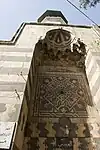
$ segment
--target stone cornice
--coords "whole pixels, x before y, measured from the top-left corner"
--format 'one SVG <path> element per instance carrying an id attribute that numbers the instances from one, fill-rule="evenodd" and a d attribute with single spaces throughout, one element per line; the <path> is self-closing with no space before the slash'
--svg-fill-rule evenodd
<path id="1" fill-rule="evenodd" d="M 71 27 L 84 28 L 90 28 L 88 29 L 92 28 L 92 26 L 82 25 L 74 25 L 60 24 L 56 24 L 42 23 L 37 23 L 32 22 L 28 23 L 22 23 L 14 35 L 11 40 L 0 40 L 0 45 L 15 45 L 21 34 L 23 30 L 26 25 L 35 25 L 48 26 L 56 26 L 63 27 L 61 26 L 67 27 Z"/>

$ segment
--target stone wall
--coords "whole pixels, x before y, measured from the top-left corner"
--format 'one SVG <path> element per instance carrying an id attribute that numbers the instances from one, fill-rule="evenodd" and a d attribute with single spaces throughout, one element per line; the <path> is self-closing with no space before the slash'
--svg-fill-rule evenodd
<path id="1" fill-rule="evenodd" d="M 9 126 L 13 123 L 15 127 L 15 130 L 13 129 L 12 135 L 6 139 L 6 144 L 5 144 L 0 143 L 0 147 L 2 148 L 6 148 L 5 146 L 7 145 L 7 149 L 8 147 L 9 149 L 13 134 L 14 131 L 15 133 L 17 129 L 18 140 L 16 137 L 16 143 L 18 147 L 21 147 L 24 128 L 24 126 L 22 130 L 23 119 L 25 124 L 27 117 L 28 109 L 25 96 L 24 97 L 25 86 L 26 88 L 26 83 L 28 76 L 30 66 L 32 57 L 32 53 L 33 53 L 31 48 L 27 49 L 28 48 L 18 48 L 15 46 L 1 46 L 0 49 L 0 124 L 2 124 L 1 129 L 3 132 L 4 125 L 5 123 L 5 136 L 6 134 L 6 124 L 8 123 Z M 20 115 L 20 119 L 19 121 L 19 117 Z M 4 137 L 3 137 L 4 139 L 6 138 Z M 17 128 L 18 125 L 18 130 Z M 9 145 L 8 143 L 9 140 Z"/>
<path id="2" fill-rule="evenodd" d="M 21 128 L 22 124 L 21 122 L 23 119 L 23 112 L 25 116 L 24 123 L 25 124 L 27 117 L 28 111 L 28 107 L 27 105 L 29 100 L 27 99 L 31 99 L 30 92 L 31 88 L 31 84 L 32 82 L 33 84 L 34 64 L 32 68 L 33 63 L 32 59 L 34 51 L 35 45 L 38 41 L 41 37 L 41 39 L 45 37 L 47 31 L 51 30 L 52 29 L 62 28 L 62 29 L 70 31 L 74 40 L 78 38 L 80 38 L 87 46 L 87 50 L 86 67 L 86 71 L 88 80 L 90 87 L 91 93 L 93 97 L 93 101 L 97 108 L 100 109 L 99 101 L 100 81 L 100 61 L 99 54 L 100 56 L 99 47 L 97 43 L 99 39 L 97 35 L 94 30 L 90 27 L 80 26 L 73 26 L 67 25 L 69 26 L 54 25 L 50 25 L 46 24 L 42 25 L 34 23 L 32 25 L 31 23 L 25 25 L 22 32 L 17 40 L 15 44 L 9 45 L 4 44 L 4 43 L 0 45 L 0 123 L 11 122 L 12 122 L 17 125 L 16 126 L 17 131 L 16 142 L 15 142 L 18 148 L 21 149 L 22 143 L 23 142 L 19 143 L 20 139 L 17 139 L 17 137 L 22 139 L 24 132 L 24 127 L 22 131 Z M 24 94 L 25 90 L 25 86 L 27 90 L 28 88 L 28 97 Z M 19 120 L 19 116 L 21 117 L 20 122 Z M 30 69 L 30 73 L 29 75 L 29 71 Z M 28 82 L 30 82 L 31 79 L 31 83 Z M 21 106 L 24 105 L 23 107 Z"/>
<path id="3" fill-rule="evenodd" d="M 89 83 L 90 88 L 94 103 L 96 105 L 97 109 L 100 109 L 99 98 L 99 81 L 98 83 L 100 76 L 100 62 L 99 64 L 100 59 L 99 57 L 100 53 L 99 42 L 100 40 L 93 27 L 90 28 L 70 26 L 52 26 L 44 25 L 46 26 L 40 25 L 29 25 L 25 26 L 23 33 L 20 37 L 20 38 L 16 44 L 18 47 L 19 45 L 23 47 L 23 46 L 28 47 L 26 46 L 32 47 L 33 45 L 33 48 L 35 44 L 41 36 L 43 39 L 47 31 L 56 28 L 62 28 L 71 32 L 74 38 L 80 38 L 87 46 L 87 51 L 86 66 L 86 70 L 87 76 Z M 98 85 L 95 84 L 97 81 Z M 27 38 L 24 37 L 28 36 L 27 37 Z"/>

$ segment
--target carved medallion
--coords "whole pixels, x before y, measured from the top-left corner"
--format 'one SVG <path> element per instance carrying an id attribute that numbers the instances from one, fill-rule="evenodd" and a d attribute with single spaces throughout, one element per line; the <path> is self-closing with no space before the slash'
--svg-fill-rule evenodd
<path id="1" fill-rule="evenodd" d="M 53 29 L 55 30 L 51 30 L 47 32 L 45 39 L 50 46 L 54 48 L 64 48 L 69 45 L 71 44 L 71 35 L 69 31 L 61 29 Z"/>

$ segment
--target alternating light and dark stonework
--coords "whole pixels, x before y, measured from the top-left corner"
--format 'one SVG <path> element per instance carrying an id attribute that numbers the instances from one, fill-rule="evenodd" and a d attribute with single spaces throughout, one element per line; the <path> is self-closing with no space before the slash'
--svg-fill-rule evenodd
<path id="1" fill-rule="evenodd" d="M 49 150 L 53 149 L 60 150 L 64 149 L 73 150 L 100 150 L 100 144 L 100 106 L 100 60 L 99 29 L 96 27 L 80 25 L 69 25 L 68 22 L 64 16 L 60 11 L 47 11 L 38 19 L 38 23 L 22 23 L 13 37 L 10 41 L 0 41 L 0 149 L 13 150 Z"/>

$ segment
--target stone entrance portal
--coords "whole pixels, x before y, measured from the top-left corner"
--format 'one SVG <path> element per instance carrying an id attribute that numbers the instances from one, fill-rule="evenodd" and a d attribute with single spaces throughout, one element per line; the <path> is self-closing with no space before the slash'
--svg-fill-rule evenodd
<path id="1" fill-rule="evenodd" d="M 34 76 L 34 91 L 32 96 L 33 98 L 30 104 L 30 110 L 27 123 L 26 129 L 24 149 L 29 150 L 100 150 L 97 144 L 100 140 L 98 137 L 100 137 L 100 132 L 99 127 L 96 121 L 96 113 L 93 105 L 91 96 L 86 75 L 85 70 L 85 63 L 86 51 L 85 44 L 79 39 L 76 40 L 78 41 L 74 43 L 70 32 L 60 29 L 55 29 L 47 32 L 45 39 L 40 39 L 36 46 L 34 56 L 34 60 L 36 72 Z"/>

